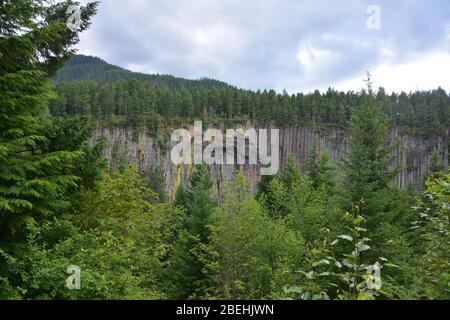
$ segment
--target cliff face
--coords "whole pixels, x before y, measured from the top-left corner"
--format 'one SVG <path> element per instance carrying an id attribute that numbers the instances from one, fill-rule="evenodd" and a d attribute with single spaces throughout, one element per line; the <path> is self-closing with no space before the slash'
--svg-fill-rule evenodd
<path id="1" fill-rule="evenodd" d="M 93 138 L 94 142 L 103 136 L 107 140 L 107 146 L 105 152 L 111 166 L 134 164 L 138 167 L 139 171 L 149 176 L 157 172 L 162 178 L 168 198 L 171 199 L 179 184 L 187 182 L 192 169 L 192 165 L 174 165 L 170 158 L 170 151 L 174 143 L 170 143 L 170 135 L 163 137 L 151 137 L 146 132 L 137 133 L 131 128 L 104 128 L 98 127 Z M 444 163 L 448 166 L 449 152 L 445 138 L 437 137 L 428 140 L 418 137 L 400 134 L 397 129 L 392 129 L 390 133 L 390 139 L 399 143 L 393 154 L 393 166 L 402 165 L 402 172 L 394 179 L 397 185 L 404 188 L 410 183 L 414 183 L 418 188 L 421 184 L 430 164 L 430 154 L 433 149 L 437 149 Z M 286 163 L 289 153 L 298 164 L 304 164 L 312 147 L 316 144 L 320 151 L 327 149 L 334 164 L 339 162 L 343 157 L 348 147 L 345 133 L 336 129 L 323 131 L 301 127 L 292 127 L 279 129 L 280 141 L 280 157 L 281 171 Z M 210 170 L 216 182 L 216 191 L 220 194 L 223 182 L 231 180 L 239 166 L 229 165 L 211 165 Z M 251 188 L 255 191 L 260 175 L 259 165 L 243 165 L 244 172 L 250 183 Z"/>

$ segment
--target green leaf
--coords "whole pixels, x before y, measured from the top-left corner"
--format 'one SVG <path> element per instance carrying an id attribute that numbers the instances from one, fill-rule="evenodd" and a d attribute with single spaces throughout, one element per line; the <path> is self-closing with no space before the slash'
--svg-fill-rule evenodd
<path id="1" fill-rule="evenodd" d="M 345 240 L 352 241 L 353 241 L 353 238 L 349 235 L 342 234 L 344 235 L 340 235 L 337 237 Z"/>
<path id="2" fill-rule="evenodd" d="M 365 244 L 363 241 L 359 241 L 357 246 L 358 250 L 359 251 L 361 252 L 366 251 L 370 249 L 370 246 Z"/>

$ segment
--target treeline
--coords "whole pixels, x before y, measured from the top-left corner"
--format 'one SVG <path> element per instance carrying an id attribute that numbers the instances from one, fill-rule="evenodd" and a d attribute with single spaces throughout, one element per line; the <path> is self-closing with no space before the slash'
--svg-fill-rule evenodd
<path id="1" fill-rule="evenodd" d="M 147 126 L 152 129 L 179 120 L 200 119 L 214 123 L 251 121 L 259 123 L 273 123 L 280 126 L 299 125 L 317 127 L 329 127 L 348 128 L 353 114 L 361 105 L 367 93 L 361 92 L 340 92 L 330 89 L 324 93 L 317 91 L 313 93 L 289 95 L 285 92 L 278 95 L 274 90 L 257 92 L 227 87 L 199 87 L 172 90 L 168 85 L 158 86 L 148 81 L 123 80 L 105 84 L 89 81 L 56 84 L 57 99 L 50 104 L 52 115 L 65 116 L 80 114 L 91 115 L 96 119 L 101 119 L 109 123 L 124 123 L 134 126 Z M 399 127 L 406 133 L 428 137 L 436 135 L 447 136 L 450 125 L 450 96 L 441 88 L 431 91 L 387 95 L 381 87 L 376 94 L 377 102 L 381 103 L 383 115 L 389 120 L 389 125 Z"/>

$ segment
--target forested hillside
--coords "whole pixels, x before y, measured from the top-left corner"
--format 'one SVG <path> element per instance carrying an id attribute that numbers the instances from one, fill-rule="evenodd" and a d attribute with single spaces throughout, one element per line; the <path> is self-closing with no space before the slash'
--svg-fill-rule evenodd
<path id="1" fill-rule="evenodd" d="M 198 119 L 215 123 L 251 122 L 264 124 L 271 123 L 278 126 L 301 125 L 311 127 L 327 127 L 348 128 L 352 114 L 359 108 L 366 95 L 359 91 L 341 92 L 331 89 L 324 93 L 317 91 L 307 94 L 301 93 L 289 95 L 285 92 L 277 94 L 274 90 L 254 91 L 238 89 L 213 80 L 193 81 L 167 76 L 137 74 L 108 64 L 98 58 L 82 56 L 76 56 L 56 75 L 58 98 L 51 103 L 50 108 L 53 114 L 59 116 L 82 115 L 91 115 L 95 118 L 109 121 L 115 119 L 133 126 L 147 125 L 154 128 L 160 126 Z M 432 91 L 402 92 L 398 94 L 387 94 L 381 87 L 375 95 L 390 126 L 401 127 L 405 133 L 428 137 L 440 135 L 447 136 L 450 125 L 450 96 L 441 88 Z"/>
<path id="2" fill-rule="evenodd" d="M 95 81 L 61 82 L 56 83 L 57 98 L 50 103 L 52 115 L 66 117 L 77 115 L 91 116 L 99 125 L 94 139 L 104 136 L 107 141 L 106 153 L 110 160 L 109 165 L 112 170 L 117 163 L 137 164 L 141 173 L 149 175 L 156 169 L 159 173 L 162 186 L 171 200 L 178 183 L 187 183 L 190 168 L 177 169 L 171 166 L 168 152 L 171 146 L 170 133 L 175 128 L 191 126 L 194 120 L 202 120 L 206 127 L 273 127 L 281 129 L 280 151 L 282 166 L 286 164 L 288 155 L 292 156 L 297 164 L 305 164 L 308 154 L 314 146 L 319 152 L 328 151 L 334 164 L 342 160 L 346 151 L 352 117 L 360 108 L 368 92 L 352 91 L 344 93 L 331 89 L 323 93 L 317 91 L 307 94 L 302 93 L 289 95 L 285 92 L 277 94 L 274 90 L 252 91 L 225 86 L 212 87 L 204 86 L 176 89 L 171 89 L 171 84 L 157 85 L 152 81 L 123 79 L 110 83 L 103 83 Z M 390 141 L 398 140 L 399 144 L 392 156 L 391 164 L 403 167 L 394 180 L 399 187 L 406 188 L 410 183 L 420 189 L 432 163 L 438 162 L 449 163 L 450 96 L 443 89 L 386 95 L 384 89 L 379 88 L 375 96 L 390 129 Z M 238 168 L 210 168 L 217 185 L 216 190 L 220 192 L 222 181 L 233 178 L 233 171 Z M 85 79 L 90 72 L 97 72 L 99 79 L 109 73 L 96 68 L 98 58 L 84 57 L 85 67 L 79 70 Z M 247 166 L 243 169 L 253 191 L 259 179 L 258 167 Z M 87 67 L 92 64 L 92 71 Z"/>
<path id="3" fill-rule="evenodd" d="M 450 266 L 449 261 L 450 173 L 439 155 L 435 155 L 422 190 L 397 188 L 391 181 L 401 168 L 390 165 L 397 143 L 389 138 L 392 126 L 423 137 L 444 136 L 448 145 L 449 98 L 445 90 L 387 95 L 381 90 L 373 91 L 369 77 L 366 89 L 348 93 L 335 92 L 289 95 L 272 91 L 252 92 L 219 85 L 185 85 L 183 80 L 178 84 L 151 79 L 114 79 L 115 69 L 94 58 L 85 58 L 88 64 L 76 67 L 76 59 L 68 64 L 75 70 L 86 69 L 65 79 L 78 79 L 90 74 L 96 79 L 78 82 L 52 82 L 56 73 L 70 58 L 79 37 L 66 26 L 67 2 L 56 3 L 36 0 L 2 1 L 3 10 L 0 22 L 0 238 L 0 299 L 293 299 L 306 300 L 329 299 L 343 300 L 382 299 L 450 299 Z M 187 185 L 179 184 L 172 202 L 167 201 L 158 181 L 158 172 L 144 176 L 134 167 L 122 162 L 108 170 L 104 156 L 105 140 L 91 141 L 99 121 L 108 126 L 148 127 L 155 137 L 164 129 L 200 118 L 215 126 L 246 121 L 283 126 L 297 124 L 322 129 L 337 127 L 346 129 L 348 147 L 339 165 L 332 164 L 329 153 L 313 150 L 302 167 L 289 156 L 284 171 L 260 178 L 256 192 L 250 192 L 249 183 L 240 169 L 224 187 L 219 198 L 215 193 L 214 182 L 206 165 L 192 165 Z M 97 8 L 95 3 L 81 8 L 83 20 L 79 32 L 86 30 Z M 87 70 L 90 63 L 100 65 L 95 73 Z"/>
<path id="4" fill-rule="evenodd" d="M 197 87 L 229 87 L 226 83 L 211 79 L 203 78 L 199 80 L 189 80 L 169 75 L 151 75 L 134 72 L 109 64 L 97 57 L 79 55 L 75 55 L 66 63 L 64 67 L 59 70 L 53 80 L 59 82 L 70 82 L 90 80 L 102 83 L 108 83 L 120 80 L 137 80 L 150 82 L 155 86 L 167 86 L 172 89 L 177 89 Z"/>

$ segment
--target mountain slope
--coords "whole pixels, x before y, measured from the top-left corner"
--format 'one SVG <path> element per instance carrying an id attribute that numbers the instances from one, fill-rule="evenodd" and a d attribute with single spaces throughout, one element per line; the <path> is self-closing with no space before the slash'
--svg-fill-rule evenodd
<path id="1" fill-rule="evenodd" d="M 108 63 L 97 57 L 81 55 L 75 55 L 64 67 L 60 69 L 54 79 L 57 82 L 72 82 L 90 80 L 102 83 L 109 83 L 121 80 L 129 80 L 150 81 L 155 83 L 155 85 L 166 85 L 171 89 L 177 89 L 197 87 L 213 88 L 216 87 L 232 87 L 223 82 L 214 79 L 204 78 L 197 80 L 192 80 L 175 77 L 170 75 L 150 74 L 146 74 L 134 72 L 125 69 Z"/>

